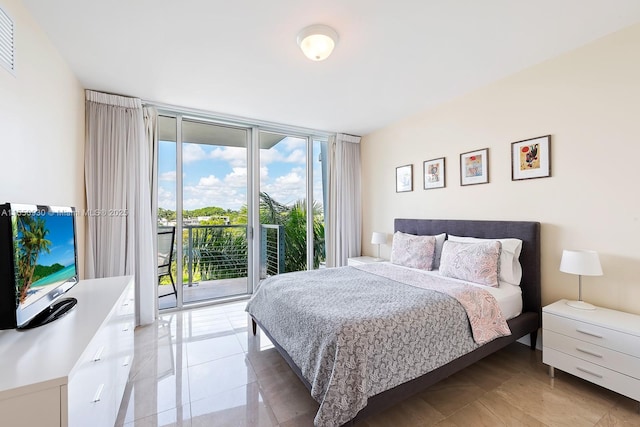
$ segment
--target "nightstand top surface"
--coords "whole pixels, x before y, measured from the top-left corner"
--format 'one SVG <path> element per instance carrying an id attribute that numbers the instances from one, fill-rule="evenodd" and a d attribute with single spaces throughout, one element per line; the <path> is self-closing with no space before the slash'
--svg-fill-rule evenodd
<path id="1" fill-rule="evenodd" d="M 572 307 L 566 304 L 567 299 L 562 299 L 542 308 L 543 313 L 548 313 L 592 324 L 633 335 L 640 336 L 640 315 L 633 314 L 601 307 L 598 307 L 594 310 L 585 310 Z"/>

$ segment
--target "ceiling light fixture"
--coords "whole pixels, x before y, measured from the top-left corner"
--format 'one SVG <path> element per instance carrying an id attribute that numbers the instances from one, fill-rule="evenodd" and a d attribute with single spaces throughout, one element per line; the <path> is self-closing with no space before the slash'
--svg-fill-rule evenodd
<path id="1" fill-rule="evenodd" d="M 304 54 L 310 59 L 314 61 L 321 61 L 327 58 L 332 52 L 338 41 L 338 35 L 335 30 L 328 26 L 320 24 L 317 24 L 306 27 L 299 32 L 297 38 L 297 42 Z"/>

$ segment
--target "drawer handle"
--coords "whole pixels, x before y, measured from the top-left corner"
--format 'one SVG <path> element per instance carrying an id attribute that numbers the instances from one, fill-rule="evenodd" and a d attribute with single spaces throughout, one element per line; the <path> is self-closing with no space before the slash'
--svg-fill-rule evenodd
<path id="1" fill-rule="evenodd" d="M 579 329 L 575 329 L 577 330 L 577 332 L 594 337 L 599 338 L 603 338 L 603 336 L 595 333 Z"/>
<path id="2" fill-rule="evenodd" d="M 104 350 L 104 346 L 101 346 L 96 352 L 93 357 L 92 361 L 96 362 L 101 360 L 101 356 Z"/>
<path id="3" fill-rule="evenodd" d="M 130 362 L 130 356 L 126 356 L 123 362 L 122 366 L 128 366 Z"/>
<path id="4" fill-rule="evenodd" d="M 104 388 L 104 384 L 100 384 L 93 398 L 92 402 L 95 403 L 99 402 L 101 400 L 101 396 Z"/>
<path id="5" fill-rule="evenodd" d="M 594 376 L 598 378 L 603 378 L 603 376 L 587 369 L 582 368 L 580 367 L 576 367 L 576 369 L 583 372 Z"/>
<path id="6" fill-rule="evenodd" d="M 576 347 L 576 350 L 583 353 L 596 357 L 601 358 L 603 357 L 603 355 L 587 350 L 580 348 Z"/>

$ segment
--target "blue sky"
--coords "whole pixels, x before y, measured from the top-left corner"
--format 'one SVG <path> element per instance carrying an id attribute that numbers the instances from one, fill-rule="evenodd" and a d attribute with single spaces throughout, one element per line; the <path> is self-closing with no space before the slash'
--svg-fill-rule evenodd
<path id="1" fill-rule="evenodd" d="M 184 143 L 183 148 L 183 203 L 185 209 L 190 210 L 202 207 L 213 206 L 236 210 L 247 204 L 246 186 L 247 176 L 246 148 Z M 306 146 L 305 140 L 297 138 L 287 137 L 269 150 L 260 150 L 260 190 L 269 194 L 277 201 L 286 204 L 305 198 Z M 176 175 L 175 142 L 160 141 L 159 148 L 158 195 L 159 207 L 175 210 L 176 190 Z M 314 143 L 314 198 L 322 203 L 321 164 L 318 160 L 320 152 L 319 143 Z"/>
<path id="2" fill-rule="evenodd" d="M 74 241 L 73 217 L 69 215 L 60 215 L 48 214 L 43 217 L 46 222 L 46 227 L 49 231 L 46 237 L 51 242 L 50 249 L 50 253 L 41 252 L 36 263 L 40 265 L 49 266 L 58 263 L 66 267 L 74 262 Z"/>

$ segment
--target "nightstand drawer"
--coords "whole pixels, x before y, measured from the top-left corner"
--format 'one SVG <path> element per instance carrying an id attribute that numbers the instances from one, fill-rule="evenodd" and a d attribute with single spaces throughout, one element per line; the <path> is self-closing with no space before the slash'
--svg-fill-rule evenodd
<path id="1" fill-rule="evenodd" d="M 588 323 L 543 312 L 543 324 L 545 330 L 550 330 L 571 337 L 594 344 L 636 357 L 640 358 L 640 337 L 609 329 Z"/>
<path id="2" fill-rule="evenodd" d="M 550 348 L 595 364 L 635 378 L 640 379 L 640 359 L 632 356 L 570 337 L 556 333 L 550 330 L 543 331 L 543 346 L 545 351 Z"/>
<path id="3" fill-rule="evenodd" d="M 563 371 L 584 379 L 629 397 L 636 400 L 640 400 L 640 380 L 631 377 L 602 367 L 598 365 L 579 359 L 550 348 L 544 348 L 543 355 L 543 363 L 553 366 Z"/>

